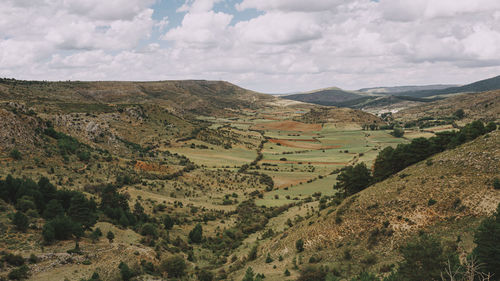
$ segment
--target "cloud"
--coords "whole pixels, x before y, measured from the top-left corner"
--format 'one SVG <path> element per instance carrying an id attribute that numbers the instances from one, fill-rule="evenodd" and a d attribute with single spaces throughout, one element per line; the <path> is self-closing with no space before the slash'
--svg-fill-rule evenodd
<path id="1" fill-rule="evenodd" d="M 275 0 L 271 1 L 267 0 L 244 0 L 240 3 L 236 4 L 236 8 L 241 11 L 246 9 L 250 9 L 254 8 L 263 11 L 268 11 L 272 10 L 277 11 L 313 12 L 329 10 L 334 9 L 340 4 L 345 3 L 345 1 L 339 0 L 318 0 L 314 1 L 292 0 Z"/>
<path id="2" fill-rule="evenodd" d="M 496 75 L 500 72 L 500 0 L 414 0 L 410 1 L 394 0 L 310 0 L 238 0 L 234 7 L 227 8 L 226 0 L 186 0 L 171 9 L 177 10 L 177 15 L 154 10 L 156 0 L 111 0 L 107 1 L 87 0 L 0 0 L 0 75 L 28 79 L 130 80 L 207 79 L 227 80 L 255 90 L 267 92 L 292 92 L 335 85 L 351 89 L 369 86 L 397 84 L 462 83 Z M 162 18 L 153 20 L 155 14 Z"/>

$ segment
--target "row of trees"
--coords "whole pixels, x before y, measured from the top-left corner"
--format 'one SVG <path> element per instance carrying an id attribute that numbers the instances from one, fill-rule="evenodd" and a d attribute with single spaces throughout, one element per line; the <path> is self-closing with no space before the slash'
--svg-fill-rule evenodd
<path id="1" fill-rule="evenodd" d="M 369 168 L 363 163 L 347 167 L 337 176 L 337 183 L 334 188 L 340 190 L 345 196 L 349 196 L 362 190 L 374 183 L 381 181 L 411 165 L 445 150 L 454 148 L 461 144 L 474 139 L 491 131 L 496 130 L 496 124 L 491 122 L 484 126 L 483 122 L 479 121 L 474 121 L 458 131 L 452 131 L 436 133 L 436 136 L 429 138 L 417 138 L 413 140 L 408 144 L 400 144 L 395 148 L 389 146 L 381 151 L 378 155 L 375 161 L 372 174 Z"/>

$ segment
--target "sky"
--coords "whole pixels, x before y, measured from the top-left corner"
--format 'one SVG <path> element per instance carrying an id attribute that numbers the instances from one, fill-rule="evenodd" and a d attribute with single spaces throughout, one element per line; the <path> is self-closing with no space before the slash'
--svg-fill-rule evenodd
<path id="1" fill-rule="evenodd" d="M 224 80 L 252 90 L 268 93 L 290 93 L 334 86 L 346 89 L 380 86 L 439 84 L 463 84 L 500 75 L 500 0 L 248 0 L 0 0 L 0 77 L 35 80 L 112 80 L 139 81 L 190 79 Z"/>

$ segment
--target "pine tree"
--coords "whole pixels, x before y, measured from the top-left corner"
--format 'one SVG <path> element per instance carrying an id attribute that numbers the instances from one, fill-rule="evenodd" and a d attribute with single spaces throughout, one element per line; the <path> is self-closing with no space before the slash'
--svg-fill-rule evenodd
<path id="1" fill-rule="evenodd" d="M 200 243 L 202 240 L 203 231 L 202 229 L 202 225 L 198 223 L 190 232 L 189 235 L 189 240 L 193 243 Z"/>

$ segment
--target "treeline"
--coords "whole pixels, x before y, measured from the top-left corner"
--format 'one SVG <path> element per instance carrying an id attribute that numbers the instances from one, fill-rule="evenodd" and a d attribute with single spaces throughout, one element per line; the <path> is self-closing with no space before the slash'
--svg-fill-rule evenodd
<path id="1" fill-rule="evenodd" d="M 458 131 L 450 131 L 438 133 L 435 136 L 428 139 L 424 138 L 417 138 L 408 144 L 399 144 L 396 148 L 388 147 L 382 150 L 378 155 L 375 161 L 373 171 L 373 178 L 375 182 L 381 181 L 411 165 L 418 162 L 422 161 L 430 156 L 448 149 L 454 148 L 464 143 L 472 140 L 491 131 L 496 130 L 496 124 L 491 122 L 485 127 L 482 121 L 474 121 Z"/>
<path id="2" fill-rule="evenodd" d="M 30 179 L 15 178 L 8 174 L 5 180 L 0 180 L 0 198 L 14 206 L 17 211 L 13 216 L 12 220 L 17 229 L 24 232 L 28 229 L 30 218 L 43 217 L 45 221 L 42 232 L 45 243 L 49 244 L 57 240 L 65 240 L 82 237 L 85 231 L 94 226 L 100 214 L 104 214 L 113 224 L 125 227 L 132 227 L 137 231 L 139 227 L 152 220 L 144 211 L 143 207 L 137 202 L 131 211 L 128 197 L 118 192 L 118 186 L 110 184 L 104 187 L 99 193 L 101 199 L 99 204 L 92 198 L 88 199 L 82 192 L 71 190 L 59 190 L 44 177 L 37 182 Z"/>
<path id="3" fill-rule="evenodd" d="M 334 188 L 340 190 L 344 196 L 349 196 L 358 192 L 375 183 L 383 180 L 413 164 L 421 161 L 433 155 L 444 151 L 448 149 L 452 149 L 466 142 L 473 140 L 478 137 L 492 131 L 496 130 L 497 126 L 495 123 L 491 122 L 486 125 L 481 121 L 474 121 L 458 131 L 449 131 L 436 133 L 436 136 L 429 138 L 419 138 L 413 139 L 409 144 L 400 144 L 395 148 L 389 146 L 382 150 L 374 161 L 373 174 L 367 166 L 363 163 L 352 166 L 345 167 L 342 172 L 338 175 L 336 184 Z"/>

